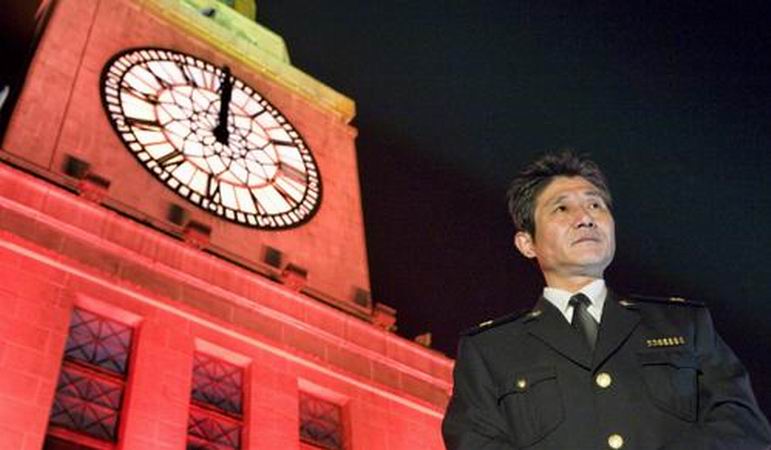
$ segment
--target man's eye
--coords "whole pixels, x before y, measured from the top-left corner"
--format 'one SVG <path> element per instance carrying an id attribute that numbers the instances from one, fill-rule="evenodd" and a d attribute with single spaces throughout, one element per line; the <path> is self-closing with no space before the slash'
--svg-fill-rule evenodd
<path id="1" fill-rule="evenodd" d="M 567 207 L 563 205 L 559 205 L 554 208 L 554 212 L 563 212 L 567 211 Z"/>

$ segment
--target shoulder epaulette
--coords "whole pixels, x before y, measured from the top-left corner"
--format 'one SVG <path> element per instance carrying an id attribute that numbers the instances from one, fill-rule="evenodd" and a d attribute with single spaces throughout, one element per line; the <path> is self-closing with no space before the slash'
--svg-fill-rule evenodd
<path id="1" fill-rule="evenodd" d="M 650 296 L 634 294 L 631 294 L 625 297 L 633 302 L 652 303 L 660 304 L 677 305 L 696 307 L 703 307 L 706 305 L 702 302 L 692 300 L 688 300 L 682 297 L 664 297 Z"/>
<path id="2" fill-rule="evenodd" d="M 460 332 L 461 336 L 472 336 L 504 324 L 512 322 L 516 320 L 529 312 L 529 310 L 523 310 L 494 319 L 485 321 L 475 326 Z"/>

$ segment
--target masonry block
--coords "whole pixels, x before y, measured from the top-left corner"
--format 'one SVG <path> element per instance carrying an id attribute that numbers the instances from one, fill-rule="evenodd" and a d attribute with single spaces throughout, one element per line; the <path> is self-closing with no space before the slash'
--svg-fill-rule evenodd
<path id="1" fill-rule="evenodd" d="M 177 342 L 176 350 L 161 347 L 151 338 L 157 334 L 145 331 L 155 327 L 163 327 L 162 323 L 149 322 L 142 324 L 143 332 L 137 333 L 131 380 L 131 387 L 124 406 L 125 416 L 124 420 L 125 426 L 124 449 L 146 449 L 147 442 L 142 441 L 148 422 L 163 423 L 167 426 L 162 429 L 154 425 L 156 439 L 153 444 L 165 443 L 167 445 L 173 444 L 180 448 L 184 447 L 185 437 L 184 433 L 180 434 L 179 430 L 186 430 L 187 416 L 192 368 L 193 347 L 191 339 L 187 342 Z"/>
<path id="2" fill-rule="evenodd" d="M 47 187 L 43 185 L 34 185 L 27 189 L 19 189 L 18 185 L 20 181 L 25 181 L 30 176 L 15 170 L 8 168 L 4 168 L 0 170 L 0 197 L 6 198 L 33 210 L 41 209 L 48 191 Z"/>
<path id="3" fill-rule="evenodd" d="M 286 327 L 284 331 L 283 342 L 290 347 L 295 349 L 303 353 L 309 357 L 322 361 L 326 359 L 327 350 L 328 344 L 322 340 L 318 339 L 312 332 L 292 327 Z"/>
<path id="4" fill-rule="evenodd" d="M 51 334 L 49 330 L 43 328 L 32 326 L 21 320 L 5 320 L 0 322 L 0 339 L 8 343 L 12 343 L 35 351 L 42 351 L 46 348 Z"/>
<path id="5" fill-rule="evenodd" d="M 71 258 L 94 270 L 107 274 L 113 275 L 117 274 L 122 260 L 121 256 L 96 246 L 92 243 L 86 242 L 79 238 L 67 238 L 63 241 L 61 252 Z"/>
<path id="6" fill-rule="evenodd" d="M 372 368 L 370 359 L 345 347 L 330 345 L 327 350 L 327 361 L 338 368 L 368 379 L 371 377 Z"/>
<path id="7" fill-rule="evenodd" d="M 67 276 L 58 268 L 54 267 L 43 261 L 29 257 L 9 248 L 0 248 L 0 267 L 3 269 L 1 273 L 0 280 L 11 279 L 17 271 L 31 275 L 55 284 L 63 284 Z M 0 239 L 24 248 L 30 247 L 29 242 L 23 239 L 19 239 L 15 234 L 9 233 L 0 234 Z M 47 249 L 40 249 L 40 255 L 51 256 L 58 254 Z"/>
<path id="8" fill-rule="evenodd" d="M 0 365 L 3 371 L 13 371 L 30 376 L 47 380 L 55 379 L 59 370 L 59 362 L 51 358 L 47 358 L 47 355 L 42 351 L 35 351 L 26 346 L 21 346 L 13 344 L 7 344 L 0 358 Z"/>
<path id="9" fill-rule="evenodd" d="M 346 323 L 347 317 L 337 311 L 322 305 L 306 305 L 304 320 L 308 323 L 326 332 L 342 338 L 345 336 L 346 328 Z"/>
<path id="10" fill-rule="evenodd" d="M 426 356 L 427 351 L 416 344 L 409 341 L 398 339 L 388 339 L 387 355 L 391 358 L 399 362 L 424 372 L 429 372 L 431 368 L 431 359 Z"/>
<path id="11" fill-rule="evenodd" d="M 34 399 L 37 392 L 40 381 L 37 376 L 29 375 L 17 370 L 6 368 L 0 380 L 0 398 L 12 398 L 22 402 Z"/>
<path id="12" fill-rule="evenodd" d="M 296 294 L 293 295 L 288 293 L 290 291 L 280 291 L 272 289 L 265 285 L 268 279 L 256 278 L 249 283 L 247 295 L 245 297 L 257 303 L 265 306 L 299 320 L 303 320 L 306 314 L 303 303 L 297 299 Z"/>
<path id="13" fill-rule="evenodd" d="M 23 430 L 30 432 L 37 431 L 30 428 L 30 424 L 37 424 L 41 418 L 41 413 L 45 412 L 35 405 L 30 403 L 28 400 L 24 401 L 14 398 L 4 397 L 0 403 L 0 424 L 7 428 Z M 44 417 L 47 419 L 47 413 Z"/>
<path id="14" fill-rule="evenodd" d="M 25 437 L 24 429 L 7 427 L 5 426 L 0 426 L 0 448 L 7 449 L 23 449 Z"/>
<path id="15" fill-rule="evenodd" d="M 0 292 L 0 320 L 6 319 L 12 319 L 17 316 L 17 312 L 19 309 L 19 305 L 21 302 L 14 294 L 6 292 Z"/>
<path id="16" fill-rule="evenodd" d="M 60 365 L 53 377 L 41 381 L 39 385 L 38 391 L 35 397 L 34 402 L 40 409 L 46 412 L 45 417 L 47 423 L 47 417 L 54 399 L 60 367 Z"/>
<path id="17" fill-rule="evenodd" d="M 245 448 L 285 449 L 299 449 L 298 438 L 299 423 L 298 414 L 298 396 L 296 378 L 272 371 L 269 367 L 253 365 L 248 372 L 249 390 L 249 398 L 247 403 L 250 409 L 246 417 L 248 430 Z M 271 383 L 266 384 L 265 379 L 272 379 Z"/>
<path id="18" fill-rule="evenodd" d="M 118 276 L 126 281 L 144 289 L 165 297 L 171 299 L 180 299 L 182 290 L 180 283 L 165 274 L 159 272 L 152 262 L 144 262 L 124 261 L 120 263 Z"/>
<path id="19" fill-rule="evenodd" d="M 449 400 L 449 396 L 447 392 L 440 388 L 426 381 L 405 373 L 401 375 L 402 389 L 406 392 L 416 397 L 437 405 L 441 405 L 445 407 Z"/>
<path id="20" fill-rule="evenodd" d="M 386 354 L 386 342 L 389 335 L 384 331 L 373 327 L 360 320 L 353 318 L 346 318 L 345 337 L 347 341 L 354 342 L 360 346 L 384 355 Z"/>
<path id="21" fill-rule="evenodd" d="M 74 226 L 95 236 L 101 236 L 105 221 L 107 217 L 101 209 L 96 205 L 77 197 L 69 192 L 57 191 L 52 190 L 47 197 L 42 210 L 49 216 L 63 222 Z"/>
<path id="22" fill-rule="evenodd" d="M 233 324 L 239 326 L 256 333 L 261 336 L 269 339 L 275 342 L 280 342 L 283 334 L 283 327 L 281 323 L 275 319 L 267 316 L 259 312 L 246 309 L 238 309 L 234 311 L 233 320 Z"/>
<path id="23" fill-rule="evenodd" d="M 392 366 L 376 361 L 372 361 L 372 380 L 377 383 L 393 389 L 400 389 L 401 386 L 400 381 L 400 372 Z"/>
<path id="24" fill-rule="evenodd" d="M 60 252 L 64 239 L 64 237 L 53 228 L 50 223 L 43 222 L 25 215 L 22 218 L 21 228 L 9 228 L 14 234 L 28 241 L 53 252 Z"/>
<path id="25" fill-rule="evenodd" d="M 35 222 L 30 220 L 29 216 L 23 212 L 11 209 L 0 207 L 0 228 L 20 237 L 32 241 L 36 241 Z"/>
<path id="26" fill-rule="evenodd" d="M 216 297 L 210 293 L 199 288 L 187 285 L 183 285 L 180 295 L 180 300 L 184 303 L 194 308 L 207 315 L 227 322 L 231 322 L 233 317 L 233 305 L 223 299 Z"/>
<path id="27" fill-rule="evenodd" d="M 389 450 L 386 433 L 391 426 L 392 418 L 388 411 L 388 403 L 384 402 L 370 401 L 366 402 L 362 401 L 353 401 L 346 404 L 347 424 L 350 428 L 350 436 L 352 448 L 364 448 L 370 450 Z"/>
<path id="28" fill-rule="evenodd" d="M 157 249 L 163 240 L 171 240 L 171 238 L 164 236 L 160 236 L 147 230 L 137 230 L 136 223 L 118 215 L 112 215 L 106 222 L 103 231 L 103 235 L 104 239 L 128 250 L 153 260 L 156 256 Z"/>
<path id="29" fill-rule="evenodd" d="M 27 270 L 24 264 L 9 267 L 3 263 L 4 269 L 2 275 L 0 275 L 0 291 L 17 297 L 22 301 L 38 302 L 42 304 L 49 304 L 54 302 L 59 296 L 62 287 L 59 283 L 64 281 L 64 274 L 59 273 L 55 276 L 43 278 L 33 271 Z"/>
<path id="30" fill-rule="evenodd" d="M 440 380 L 452 380 L 452 374 L 454 365 L 451 360 L 444 357 L 440 358 L 436 358 L 431 364 L 431 367 L 428 373 Z"/>

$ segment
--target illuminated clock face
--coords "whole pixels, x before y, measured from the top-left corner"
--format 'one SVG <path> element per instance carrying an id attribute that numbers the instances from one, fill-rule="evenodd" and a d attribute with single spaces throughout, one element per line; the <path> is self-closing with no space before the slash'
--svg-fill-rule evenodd
<path id="1" fill-rule="evenodd" d="M 156 177 L 168 187 L 199 207 L 235 223 L 262 229 L 281 229 L 296 226 L 310 219 L 319 208 L 321 197 L 321 180 L 315 160 L 301 136 L 280 112 L 252 88 L 231 74 L 227 67 L 219 67 L 195 57 L 172 50 L 143 48 L 125 51 L 113 57 L 103 70 L 101 87 L 104 106 L 114 128 L 129 151 Z"/>

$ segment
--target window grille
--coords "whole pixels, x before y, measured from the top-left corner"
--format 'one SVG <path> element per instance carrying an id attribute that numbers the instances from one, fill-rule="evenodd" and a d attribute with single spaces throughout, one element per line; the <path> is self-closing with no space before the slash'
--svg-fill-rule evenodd
<path id="1" fill-rule="evenodd" d="M 300 418 L 300 435 L 301 441 L 322 449 L 341 450 L 345 449 L 344 440 L 344 431 L 342 415 L 342 408 L 337 404 L 319 398 L 304 392 L 300 392 L 299 400 Z"/>
<path id="2" fill-rule="evenodd" d="M 240 449 L 243 424 L 243 368 L 199 352 L 194 355 L 193 378 L 191 393 L 191 405 L 188 423 L 188 450 L 211 450 Z"/>
<path id="3" fill-rule="evenodd" d="M 117 442 L 119 421 L 123 394 L 127 376 L 133 331 L 131 327 L 76 307 L 71 318 L 64 356 L 49 420 L 49 434 L 56 436 L 47 439 L 45 448 L 93 448 L 85 443 L 96 437 L 96 443 Z M 65 446 L 64 442 L 70 442 L 70 447 Z"/>

